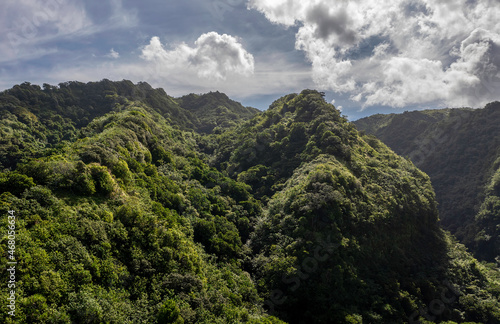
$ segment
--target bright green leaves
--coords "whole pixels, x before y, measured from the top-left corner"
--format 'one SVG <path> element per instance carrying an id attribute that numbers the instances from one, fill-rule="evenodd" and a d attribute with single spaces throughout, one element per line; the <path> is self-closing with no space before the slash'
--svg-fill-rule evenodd
<path id="1" fill-rule="evenodd" d="M 19 168 L 23 173 L 33 176 L 37 184 L 45 185 L 56 191 L 71 192 L 75 194 L 88 195 L 98 194 L 104 196 L 109 195 L 115 188 L 115 182 L 107 168 L 96 163 L 87 165 L 81 161 L 76 162 L 70 162 L 59 156 L 54 156 L 48 159 L 31 161 Z"/>
<path id="2" fill-rule="evenodd" d="M 95 165 L 90 165 L 90 171 L 95 184 L 96 193 L 103 195 L 107 195 L 111 193 L 114 189 L 114 182 L 107 168 L 103 166 Z"/>
<path id="3" fill-rule="evenodd" d="M 185 322 L 180 314 L 180 312 L 179 308 L 177 305 L 174 300 L 168 299 L 162 305 L 158 313 L 158 323 L 161 324 L 182 324 Z"/>

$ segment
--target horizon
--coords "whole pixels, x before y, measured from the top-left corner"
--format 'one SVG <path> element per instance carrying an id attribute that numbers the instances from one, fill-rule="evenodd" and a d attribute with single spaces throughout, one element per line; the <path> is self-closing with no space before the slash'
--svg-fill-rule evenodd
<path id="1" fill-rule="evenodd" d="M 191 93 L 224 92 L 232 99 L 264 111 L 274 100 L 288 93 L 297 93 L 304 89 L 315 89 L 326 93 L 325 98 L 352 120 L 375 114 L 453 107 L 482 107 L 489 102 L 499 100 L 500 86 L 500 25 L 495 20 L 500 14 L 500 4 L 496 0 L 476 1 L 460 0 L 453 4 L 429 0 L 396 0 L 378 5 L 366 0 L 353 3 L 339 3 L 328 0 L 317 0 L 306 3 L 295 1 L 232 0 L 190 1 L 165 3 L 154 0 L 138 3 L 128 0 L 113 0 L 96 3 L 83 3 L 73 0 L 25 0 L 7 2 L 0 25 L 0 89 L 4 90 L 26 81 L 35 84 L 57 84 L 70 80 L 85 82 L 105 79 L 143 81 L 176 97 Z"/>

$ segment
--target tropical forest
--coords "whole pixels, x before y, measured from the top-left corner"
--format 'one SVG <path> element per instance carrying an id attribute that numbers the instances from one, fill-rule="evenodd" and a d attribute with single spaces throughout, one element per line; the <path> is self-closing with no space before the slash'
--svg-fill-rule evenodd
<path id="1" fill-rule="evenodd" d="M 247 323 L 251 324 L 368 323 L 500 323 L 500 103 L 494 102 L 481 109 L 444 109 L 371 116 L 352 123 L 317 90 L 305 90 L 278 98 L 264 111 L 247 107 L 219 92 L 174 97 L 146 82 L 104 80 L 86 83 L 75 81 L 40 86 L 26 82 L 0 92 L 0 262 L 7 271 L 2 271 L 0 323 Z"/>

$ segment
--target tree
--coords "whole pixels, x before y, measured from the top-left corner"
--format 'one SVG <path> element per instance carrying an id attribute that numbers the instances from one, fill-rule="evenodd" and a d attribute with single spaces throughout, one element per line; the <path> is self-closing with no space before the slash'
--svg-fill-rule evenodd
<path id="1" fill-rule="evenodd" d="M 158 323 L 161 324 L 171 324 L 169 323 L 178 324 L 182 324 L 185 322 L 180 314 L 180 312 L 179 308 L 174 300 L 170 299 L 167 299 L 162 305 L 158 313 Z"/>

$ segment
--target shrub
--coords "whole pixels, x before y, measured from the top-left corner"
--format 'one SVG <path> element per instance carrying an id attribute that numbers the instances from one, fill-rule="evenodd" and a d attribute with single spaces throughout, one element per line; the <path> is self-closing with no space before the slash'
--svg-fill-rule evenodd
<path id="1" fill-rule="evenodd" d="M 10 192 L 15 195 L 19 195 L 26 190 L 36 185 L 35 184 L 32 178 L 20 173 L 16 172 L 9 172 L 5 173 L 0 173 L 0 192 Z"/>
<path id="2" fill-rule="evenodd" d="M 114 186 L 114 182 L 107 168 L 96 164 L 92 164 L 90 168 L 93 180 L 94 179 L 96 192 L 102 195 L 106 195 L 110 194 L 113 190 Z"/>
<path id="3" fill-rule="evenodd" d="M 164 302 L 159 311 L 158 316 L 158 323 L 165 324 L 173 323 L 178 324 L 182 324 L 185 322 L 184 321 L 180 314 L 180 310 L 175 301 L 170 299 L 169 299 Z"/>

